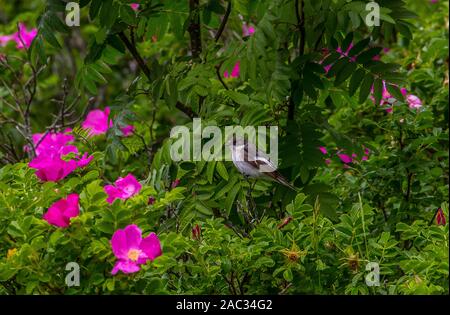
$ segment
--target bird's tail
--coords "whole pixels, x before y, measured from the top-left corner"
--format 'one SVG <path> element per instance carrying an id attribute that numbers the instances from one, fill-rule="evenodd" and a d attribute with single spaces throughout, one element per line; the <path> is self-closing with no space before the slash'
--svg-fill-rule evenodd
<path id="1" fill-rule="evenodd" d="M 276 174 L 274 174 L 273 179 L 279 183 L 297 192 L 299 191 L 299 189 L 292 185 L 287 179 L 283 177 L 280 173 L 276 172 Z"/>

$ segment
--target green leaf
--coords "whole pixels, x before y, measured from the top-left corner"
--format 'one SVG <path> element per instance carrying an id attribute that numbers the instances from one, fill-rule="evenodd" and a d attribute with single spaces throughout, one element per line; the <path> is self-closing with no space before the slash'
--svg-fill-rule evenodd
<path id="1" fill-rule="evenodd" d="M 375 105 L 379 105 L 381 101 L 383 89 L 383 81 L 379 78 L 377 78 L 374 82 L 374 90 L 373 94 L 375 99 Z"/>
<path id="2" fill-rule="evenodd" d="M 206 171 L 208 182 L 212 184 L 213 183 L 213 179 L 215 167 L 216 165 L 216 161 L 211 161 L 207 163 L 207 171 Z"/>
<path id="3" fill-rule="evenodd" d="M 61 49 L 62 48 L 58 41 L 51 30 L 49 30 L 47 26 L 45 26 L 41 28 L 41 32 L 46 41 L 52 45 L 53 47 Z"/>
<path id="4" fill-rule="evenodd" d="M 357 69 L 352 76 L 352 77 L 349 84 L 349 95 L 352 96 L 353 96 L 361 83 L 365 74 L 365 71 L 362 69 Z"/>
<path id="5" fill-rule="evenodd" d="M 366 51 L 365 51 L 358 56 L 356 60 L 359 64 L 360 63 L 364 64 L 372 60 L 373 58 L 374 57 L 380 53 L 382 49 L 382 47 L 374 47 L 369 49 Z"/>
<path id="6" fill-rule="evenodd" d="M 341 70 L 337 73 L 336 78 L 334 84 L 335 86 L 339 86 L 341 84 L 346 80 L 354 73 L 357 66 L 356 67 L 356 63 L 352 62 L 350 62 L 344 66 L 342 70 Z"/>
<path id="7" fill-rule="evenodd" d="M 110 28 L 114 23 L 118 15 L 118 6 L 112 1 L 114 0 L 103 0 L 102 6 L 101 8 L 99 18 L 100 16 L 100 24 L 106 28 Z"/>
<path id="8" fill-rule="evenodd" d="M 374 80 L 374 78 L 371 73 L 367 74 L 366 74 L 361 84 L 360 88 L 359 99 L 359 103 L 363 103 L 367 98 L 368 97 L 371 90 L 372 85 Z"/>
<path id="9" fill-rule="evenodd" d="M 229 175 L 228 177 L 228 173 L 223 163 L 224 162 L 218 161 L 216 165 L 216 169 L 219 174 L 224 180 L 228 181 Z"/>
<path id="10" fill-rule="evenodd" d="M 343 52 L 346 52 L 351 43 L 352 43 L 353 39 L 353 32 L 349 32 L 351 33 L 348 33 L 344 40 L 342 44 L 342 46 L 341 48 Z"/>
<path id="11" fill-rule="evenodd" d="M 386 84 L 386 88 L 389 93 L 396 99 L 403 102 L 404 100 L 404 96 L 401 92 L 401 91 L 397 86 L 387 83 Z"/>
<path id="12" fill-rule="evenodd" d="M 358 54 L 362 51 L 368 46 L 370 42 L 370 38 L 365 38 L 367 39 L 364 39 L 355 44 L 349 52 L 348 55 L 350 57 L 354 56 Z"/>
<path id="13" fill-rule="evenodd" d="M 230 214 L 230 212 L 231 210 L 237 195 L 239 191 L 241 186 L 237 183 L 228 194 L 226 199 L 225 202 L 225 209 L 228 217 Z"/>
<path id="14" fill-rule="evenodd" d="M 89 16 L 91 20 L 94 20 L 96 16 L 97 16 L 101 6 L 103 0 L 92 0 L 92 1 L 90 5 L 89 12 Z"/>
<path id="15" fill-rule="evenodd" d="M 291 269 L 286 269 L 283 273 L 283 277 L 286 281 L 291 282 L 293 279 L 293 275 Z"/>

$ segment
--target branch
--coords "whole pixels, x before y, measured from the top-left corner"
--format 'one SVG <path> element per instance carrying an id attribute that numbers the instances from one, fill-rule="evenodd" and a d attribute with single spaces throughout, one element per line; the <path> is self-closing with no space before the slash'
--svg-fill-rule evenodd
<path id="1" fill-rule="evenodd" d="M 151 81 L 151 77 L 150 70 L 141 56 L 134 45 L 131 43 L 123 31 L 119 33 L 119 37 L 137 62 L 140 68 L 143 72 L 149 81 Z M 177 108 L 183 112 L 189 117 L 192 118 L 196 116 L 196 114 L 189 108 L 185 105 L 178 101 L 176 105 L 176 109 Z"/>
<path id="2" fill-rule="evenodd" d="M 190 20 L 189 24 L 188 29 L 190 35 L 191 49 L 193 59 L 198 59 L 202 51 L 201 35 L 200 20 L 200 16 L 198 11 L 199 9 L 199 0 L 189 0 Z"/>
<path id="3" fill-rule="evenodd" d="M 178 100 L 175 106 L 175 107 L 180 110 L 187 115 L 191 119 L 197 116 L 192 109 L 188 107 L 179 101 Z"/>
<path id="4" fill-rule="evenodd" d="M 215 66 L 216 70 L 216 74 L 219 80 L 223 86 L 226 90 L 230 90 L 229 89 L 225 82 L 224 82 L 220 73 L 220 68 L 222 64 Z"/>
<path id="5" fill-rule="evenodd" d="M 151 81 L 151 77 L 150 70 L 143 59 L 140 55 L 136 48 L 129 40 L 123 31 L 118 34 L 120 38 L 134 58 L 137 62 L 140 68 L 148 79 L 150 81 Z"/>
<path id="6" fill-rule="evenodd" d="M 231 12 L 232 3 L 231 0 L 229 0 L 226 11 L 220 26 L 215 36 L 215 42 L 218 42 L 224 30 L 228 20 L 229 16 Z"/>
<path id="7" fill-rule="evenodd" d="M 295 0 L 295 10 L 297 19 L 297 23 L 300 33 L 300 40 L 299 53 L 300 55 L 304 55 L 305 43 L 306 38 L 305 37 L 305 29 L 304 25 L 305 23 L 304 8 L 304 4 L 303 0 L 300 0 L 300 8 L 299 7 L 299 0 Z M 300 13 L 299 14 L 299 9 L 300 9 Z"/>

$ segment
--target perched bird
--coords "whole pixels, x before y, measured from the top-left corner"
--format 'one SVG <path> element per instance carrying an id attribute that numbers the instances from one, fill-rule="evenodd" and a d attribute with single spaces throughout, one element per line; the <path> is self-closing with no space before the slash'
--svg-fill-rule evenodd
<path id="1" fill-rule="evenodd" d="M 290 188 L 295 191 L 299 190 L 295 187 L 279 173 L 267 154 L 257 149 L 255 145 L 247 140 L 234 135 L 225 143 L 230 149 L 233 163 L 240 172 L 246 177 L 266 179 L 271 180 Z M 263 166 L 265 171 L 260 171 Z"/>

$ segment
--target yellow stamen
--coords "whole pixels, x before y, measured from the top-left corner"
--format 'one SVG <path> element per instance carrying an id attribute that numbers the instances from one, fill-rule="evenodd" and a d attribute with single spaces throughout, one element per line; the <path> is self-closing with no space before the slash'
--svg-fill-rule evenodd
<path id="1" fill-rule="evenodd" d="M 12 258 L 10 257 L 14 256 L 17 251 L 17 248 L 11 248 L 13 249 L 8 249 L 7 255 L 7 259 Z"/>
<path id="2" fill-rule="evenodd" d="M 135 249 L 131 249 L 130 251 L 129 249 L 128 255 L 127 255 L 129 259 L 133 261 L 137 261 L 141 252 L 141 250 Z"/>

